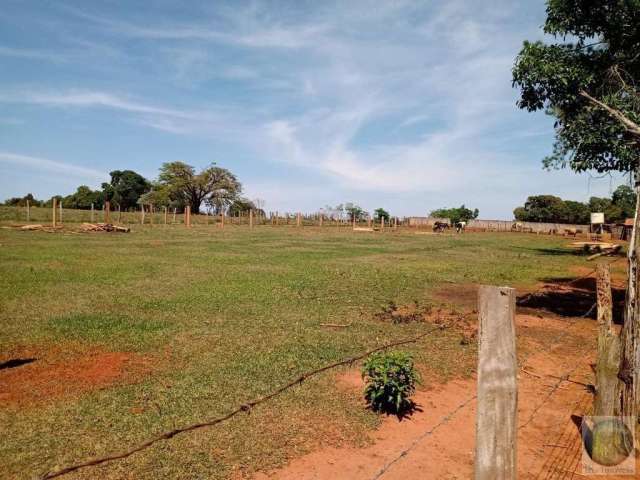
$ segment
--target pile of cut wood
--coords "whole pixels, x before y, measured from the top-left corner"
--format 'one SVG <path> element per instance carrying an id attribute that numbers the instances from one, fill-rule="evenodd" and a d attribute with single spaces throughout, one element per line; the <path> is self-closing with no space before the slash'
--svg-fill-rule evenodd
<path id="1" fill-rule="evenodd" d="M 594 253 L 588 257 L 587 260 L 592 260 L 601 256 L 612 255 L 618 253 L 621 249 L 623 245 L 611 243 L 605 242 L 592 241 L 590 242 L 571 242 L 570 247 L 582 249 L 585 253 Z"/>
<path id="2" fill-rule="evenodd" d="M 83 223 L 80 228 L 82 232 L 117 232 L 126 233 L 130 232 L 130 229 L 125 227 L 115 225 L 107 223 L 99 223 L 95 224 L 89 223 Z"/>
<path id="3" fill-rule="evenodd" d="M 25 231 L 39 231 L 54 232 L 62 228 L 61 224 L 55 227 L 50 225 L 34 224 L 30 224 L 26 225 L 15 225 L 10 228 L 14 228 Z"/>

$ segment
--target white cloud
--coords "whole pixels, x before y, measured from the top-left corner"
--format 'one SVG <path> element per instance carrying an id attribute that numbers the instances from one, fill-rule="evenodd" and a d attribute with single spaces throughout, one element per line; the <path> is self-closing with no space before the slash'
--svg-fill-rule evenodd
<path id="1" fill-rule="evenodd" d="M 0 162 L 12 164 L 20 167 L 24 167 L 41 171 L 43 170 L 61 175 L 70 176 L 93 181 L 106 181 L 110 177 L 105 172 L 72 164 L 52 160 L 44 158 L 29 156 L 13 153 L 0 151 Z"/>

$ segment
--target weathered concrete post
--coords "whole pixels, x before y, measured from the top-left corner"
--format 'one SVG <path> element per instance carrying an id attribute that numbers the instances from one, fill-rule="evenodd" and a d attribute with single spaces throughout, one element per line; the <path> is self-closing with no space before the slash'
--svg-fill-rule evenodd
<path id="1" fill-rule="evenodd" d="M 110 223 L 110 203 L 111 202 L 107 201 L 105 203 L 105 223 Z"/>
<path id="2" fill-rule="evenodd" d="M 30 222 L 30 203 L 28 199 L 26 201 L 26 219 L 27 223 Z"/>
<path id="3" fill-rule="evenodd" d="M 56 213 L 57 201 L 55 197 L 52 200 L 52 227 L 55 228 L 56 226 Z"/>
<path id="4" fill-rule="evenodd" d="M 516 454 L 517 430 L 517 365 L 515 331 L 515 289 L 505 287 L 481 286 L 478 294 L 479 332 L 476 444 L 475 480 L 515 480 L 517 475 Z"/>

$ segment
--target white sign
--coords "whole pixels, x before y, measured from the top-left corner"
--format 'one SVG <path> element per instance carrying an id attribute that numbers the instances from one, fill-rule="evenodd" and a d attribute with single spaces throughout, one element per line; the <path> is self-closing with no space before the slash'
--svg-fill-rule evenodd
<path id="1" fill-rule="evenodd" d="M 604 213 L 591 213 L 591 224 L 604 224 Z"/>

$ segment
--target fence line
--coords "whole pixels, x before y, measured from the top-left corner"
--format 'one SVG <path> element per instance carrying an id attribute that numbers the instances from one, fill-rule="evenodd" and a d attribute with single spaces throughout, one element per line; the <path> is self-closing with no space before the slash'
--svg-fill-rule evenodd
<path id="1" fill-rule="evenodd" d="M 46 480 L 62 476 L 80 469 L 101 464 L 120 459 L 126 458 L 162 440 L 167 440 L 179 434 L 218 424 L 230 419 L 242 412 L 250 412 L 253 407 L 272 399 L 295 386 L 300 384 L 305 380 L 321 373 L 341 366 L 350 365 L 377 352 L 386 350 L 392 347 L 415 343 L 433 333 L 451 328 L 453 324 L 437 326 L 415 337 L 387 343 L 358 355 L 333 363 L 324 366 L 308 372 L 304 373 L 294 380 L 261 397 L 252 400 L 239 406 L 225 415 L 209 420 L 192 424 L 164 432 L 128 450 L 64 467 L 52 472 L 48 472 L 41 476 L 41 480 Z"/>
<path id="2" fill-rule="evenodd" d="M 340 227 L 365 227 L 381 230 L 395 230 L 399 228 L 424 229 L 431 230 L 436 222 L 449 223 L 449 219 L 432 217 L 391 217 L 383 221 L 378 220 L 374 222 L 370 216 L 360 218 L 332 216 L 325 213 L 314 213 L 264 212 L 259 210 L 240 212 L 230 215 L 215 214 L 189 213 L 187 207 L 183 213 L 174 208 L 171 216 L 168 208 L 155 209 L 151 206 L 142 206 L 131 211 L 123 211 L 118 207 L 117 223 L 128 225 L 138 224 L 165 225 L 216 225 L 222 228 L 225 224 L 232 225 L 261 226 Z M 107 201 L 102 209 L 71 209 L 65 208 L 61 203 L 56 201 L 56 209 L 49 207 L 38 207 L 28 204 L 24 206 L 0 206 L 0 222 L 33 223 L 50 223 L 55 226 L 61 224 L 64 211 L 65 224 L 74 223 L 111 223 L 114 219 Z M 551 233 L 562 234 L 569 231 L 586 234 L 591 230 L 589 225 L 554 223 L 475 219 L 467 222 L 467 230 L 471 231 Z"/>

